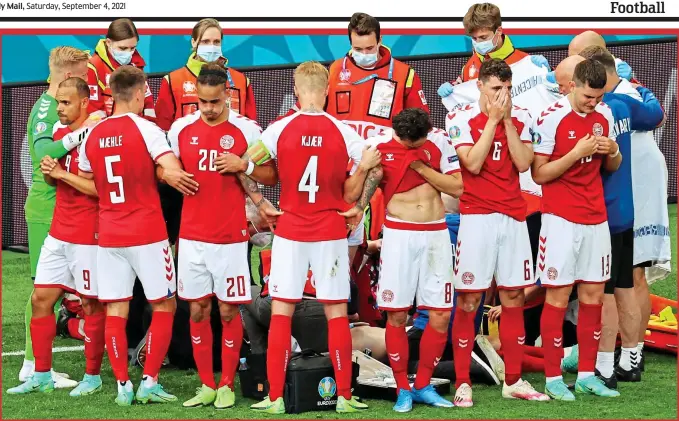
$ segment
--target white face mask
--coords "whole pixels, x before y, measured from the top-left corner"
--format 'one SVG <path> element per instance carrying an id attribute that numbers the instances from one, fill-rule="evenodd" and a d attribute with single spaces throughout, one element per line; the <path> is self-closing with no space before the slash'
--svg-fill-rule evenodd
<path id="1" fill-rule="evenodd" d="M 368 54 L 360 52 L 353 50 L 352 52 L 352 56 L 357 65 L 363 67 L 369 67 L 373 66 L 377 63 L 378 57 L 377 53 Z"/>
<path id="2" fill-rule="evenodd" d="M 208 45 L 200 44 L 197 48 L 196 52 L 198 56 L 202 58 L 205 62 L 214 62 L 218 60 L 222 56 L 222 52 L 221 45 Z"/>
<path id="3" fill-rule="evenodd" d="M 489 53 L 495 49 L 495 45 L 494 41 L 496 33 L 496 31 L 490 39 L 485 41 L 474 41 L 472 38 L 472 44 L 475 51 L 481 55 L 485 55 Z"/>
<path id="4" fill-rule="evenodd" d="M 111 48 L 110 50 L 113 57 L 119 64 L 123 65 L 127 65 L 131 63 L 132 58 L 134 51 L 135 50 L 129 51 L 122 51 Z"/>

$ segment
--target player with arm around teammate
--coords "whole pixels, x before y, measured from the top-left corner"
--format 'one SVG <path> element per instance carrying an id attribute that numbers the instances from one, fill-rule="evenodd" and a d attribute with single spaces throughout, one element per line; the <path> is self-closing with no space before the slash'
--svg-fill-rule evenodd
<path id="1" fill-rule="evenodd" d="M 55 386 L 51 374 L 53 341 L 56 334 L 56 328 L 53 307 L 65 292 L 77 293 L 81 297 L 84 314 L 85 351 L 86 367 L 84 378 L 69 395 L 74 396 L 85 396 L 101 390 L 102 383 L 99 375 L 104 351 L 104 327 L 105 315 L 104 308 L 97 298 L 96 264 L 97 248 L 97 205 L 96 190 L 91 189 L 84 194 L 76 189 L 85 181 L 77 177 L 78 148 L 73 148 L 59 160 L 60 164 L 53 158 L 45 155 L 40 166 L 46 182 L 56 188 L 56 206 L 49 233 L 43 245 L 38 262 L 34 290 L 32 296 L 32 315 L 30 326 L 36 362 L 35 372 L 26 382 L 19 386 L 8 390 L 8 394 L 22 394 L 35 391 L 51 392 Z M 59 117 L 59 123 L 55 124 L 53 138 L 57 141 L 78 130 L 88 118 L 89 90 L 87 83 L 79 77 L 70 77 L 59 84 L 56 94 L 56 111 Z"/>
<path id="2" fill-rule="evenodd" d="M 132 383 L 129 378 L 126 328 L 129 305 L 136 276 L 140 279 L 146 296 L 153 309 L 152 320 L 146 344 L 147 358 L 143 373 L 143 379 L 136 393 L 136 400 L 141 403 L 176 401 L 176 397 L 166 392 L 156 380 L 169 346 L 176 303 L 174 297 L 176 288 L 175 273 L 172 251 L 169 245 L 157 190 L 155 164 L 162 166 L 165 170 L 164 179 L 178 173 L 189 182 L 195 183 L 181 168 L 180 163 L 170 149 L 164 132 L 154 124 L 139 116 L 144 106 L 146 78 L 142 70 L 129 66 L 121 66 L 112 73 L 110 83 L 116 107 L 112 115 L 94 127 L 82 146 L 79 166 L 80 174 L 94 185 L 99 195 L 99 247 L 97 255 L 98 290 L 100 301 L 108 303 L 105 326 L 106 346 L 118 387 L 117 404 L 127 406 L 135 399 Z"/>
<path id="3" fill-rule="evenodd" d="M 329 350 L 334 369 L 337 388 L 337 412 L 344 413 L 367 409 L 367 405 L 357 401 L 351 392 L 351 337 L 347 315 L 347 303 L 350 294 L 347 226 L 356 223 L 368 201 L 374 192 L 381 174 L 378 157 L 373 148 L 370 166 L 360 165 L 365 143 L 351 128 L 322 111 L 328 90 L 328 72 L 319 62 L 305 62 L 295 69 L 295 93 L 299 99 L 301 110 L 274 123 L 265 130 L 260 141 L 247 152 L 254 163 L 262 164 L 276 158 L 281 188 L 280 213 L 261 197 L 255 182 L 246 183 L 249 195 L 270 224 L 276 223 L 272 251 L 271 271 L 268 285 L 272 300 L 272 314 L 268 340 L 267 374 L 270 385 L 269 396 L 263 401 L 251 406 L 252 410 L 273 414 L 285 413 L 283 394 L 286 369 L 291 350 L 291 318 L 297 302 L 301 301 L 307 273 L 310 267 L 315 276 L 318 301 L 324 303 L 328 326 Z M 346 164 L 350 158 L 354 161 L 353 174 L 347 179 Z M 357 200 L 362 193 L 358 206 L 352 207 L 348 204 Z"/>
<path id="4" fill-rule="evenodd" d="M 435 141 L 427 139 L 432 126 L 428 114 L 420 109 L 409 108 L 396 115 L 393 121 L 393 132 L 370 139 L 368 144 L 375 145 L 382 155 L 383 178 L 381 184 L 384 191 L 387 214 L 383 232 L 380 275 L 377 294 L 377 303 L 380 309 L 387 312 L 386 339 L 387 352 L 397 385 L 398 398 L 393 410 L 400 412 L 410 412 L 414 401 L 440 407 L 453 407 L 452 403 L 439 396 L 430 384 L 432 373 L 445 348 L 453 298 L 451 249 L 441 192 L 458 198 L 462 193 L 462 180 L 455 152 L 447 136 L 434 136 Z M 407 375 L 409 346 L 405 328 L 408 311 L 415 297 L 419 308 L 429 309 L 429 323 L 424 330 L 420 345 L 420 361 L 414 386 L 411 390 Z"/>
<path id="5" fill-rule="evenodd" d="M 605 282 L 611 277 L 611 246 L 601 173 L 601 169 L 612 172 L 619 168 L 622 158 L 615 137 L 614 119 L 610 108 L 602 102 L 607 79 L 605 67 L 597 61 L 584 60 L 575 67 L 570 93 L 534 118 L 533 124 L 535 157 L 531 168 L 535 182 L 542 186 L 542 225 L 539 241 L 540 250 L 536 273 L 547 292 L 540 326 L 545 358 L 546 394 L 557 400 L 574 401 L 575 397 L 563 381 L 561 369 L 563 338 L 562 324 L 573 285 L 578 282 L 578 297 L 579 303 L 577 333 L 579 350 L 578 377 L 575 386 L 576 392 L 616 398 L 620 393 L 608 388 L 594 373 L 601 331 L 602 306 Z"/>
<path id="6" fill-rule="evenodd" d="M 185 407 L 214 404 L 217 409 L 229 408 L 235 404 L 234 379 L 239 360 L 243 331 L 238 305 L 250 303 L 250 278 L 248 262 L 248 225 L 245 213 L 245 194 L 236 174 L 220 174 L 216 161 L 218 156 L 225 153 L 238 157 L 246 153 L 248 147 L 260 139 L 261 129 L 257 123 L 230 110 L 228 106 L 227 73 L 222 65 L 209 63 L 202 67 L 196 82 L 199 111 L 176 120 L 167 135 L 173 151 L 200 186 L 198 191 L 184 198 L 179 236 L 178 293 L 180 298 L 189 301 L 191 317 L 190 327 L 194 357 L 202 385 L 195 397 L 185 402 Z M 212 370 L 213 337 L 210 318 L 212 299 L 216 294 L 222 320 L 221 354 L 222 362 L 222 376 L 218 388 Z M 249 176 L 275 185 L 276 175 L 273 166 L 259 166 Z M 256 177 L 262 172 L 265 177 Z"/>
<path id="7" fill-rule="evenodd" d="M 453 343 L 457 390 L 455 400 L 456 406 L 469 407 L 473 404 L 469 371 L 472 347 L 475 338 L 474 321 L 483 292 L 490 288 L 493 277 L 497 283 L 503 311 L 500 332 L 506 359 L 506 375 L 502 394 L 504 398 L 542 401 L 549 400 L 548 396 L 537 392 L 529 383 L 521 379 L 521 363 L 523 355 L 525 335 L 523 318 L 524 288 L 534 283 L 531 247 L 525 218 L 527 205 L 521 194 L 519 173 L 528 170 L 533 159 L 531 128 L 531 116 L 527 110 L 513 106 L 511 102 L 512 71 L 506 61 L 490 58 L 481 65 L 477 82 L 481 95 L 479 102 L 470 104 L 448 115 L 446 125 L 459 157 L 465 182 L 465 192 L 460 199 L 461 218 L 455 253 L 456 264 L 454 272 L 455 288 L 459 296 L 453 326 Z"/>

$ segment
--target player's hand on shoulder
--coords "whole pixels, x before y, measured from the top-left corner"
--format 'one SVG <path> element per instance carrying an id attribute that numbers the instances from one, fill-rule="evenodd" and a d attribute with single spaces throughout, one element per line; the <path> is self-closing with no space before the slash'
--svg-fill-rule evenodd
<path id="1" fill-rule="evenodd" d="M 366 145 L 362 153 L 361 161 L 359 165 L 365 172 L 375 167 L 381 163 L 381 152 L 378 150 L 376 145 Z"/>
<path id="2" fill-rule="evenodd" d="M 221 174 L 233 173 L 242 172 L 246 171 L 248 166 L 247 161 L 236 155 L 228 152 L 226 152 L 219 155 L 215 160 L 215 164 L 217 171 Z"/>
<path id="3" fill-rule="evenodd" d="M 183 194 L 187 196 L 194 195 L 198 190 L 199 184 L 193 179 L 194 175 L 186 172 L 182 169 L 176 168 L 165 168 L 163 171 L 163 181 Z"/>
<path id="4" fill-rule="evenodd" d="M 596 153 L 598 145 L 596 137 L 590 134 L 588 134 L 581 138 L 578 142 L 573 149 L 575 152 L 578 159 L 584 158 L 592 155 Z"/>

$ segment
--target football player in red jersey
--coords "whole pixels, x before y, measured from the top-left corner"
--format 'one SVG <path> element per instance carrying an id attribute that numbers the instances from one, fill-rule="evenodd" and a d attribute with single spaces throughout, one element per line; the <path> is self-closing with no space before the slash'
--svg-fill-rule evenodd
<path id="1" fill-rule="evenodd" d="M 227 74 L 223 66 L 216 64 L 204 64 L 196 82 L 199 111 L 180 118 L 174 122 L 168 134 L 168 139 L 173 151 L 188 172 L 194 174 L 194 180 L 200 184 L 200 190 L 184 199 L 179 236 L 178 287 L 179 298 L 190 302 L 190 327 L 194 357 L 202 386 L 195 397 L 185 402 L 185 408 L 213 404 L 219 410 L 235 405 L 234 378 L 238 364 L 243 336 L 243 328 L 238 305 L 251 302 L 248 245 L 249 234 L 245 211 L 245 194 L 236 173 L 219 174 L 218 156 L 224 155 L 239 163 L 249 147 L 260 139 L 261 129 L 257 123 L 229 109 L 228 105 Z M 212 351 L 213 339 L 210 317 L 213 298 L 216 294 L 222 319 L 221 357 L 222 361 L 222 376 L 218 387 L 214 380 Z M 274 186 L 277 182 L 275 170 L 271 165 L 259 166 L 247 173 L 247 166 L 241 170 L 257 181 Z"/>
<path id="2" fill-rule="evenodd" d="M 97 255 L 98 289 L 100 301 L 107 302 L 106 333 L 106 346 L 118 387 L 117 404 L 130 406 L 135 397 L 128 371 L 126 324 L 135 277 L 140 279 L 146 296 L 154 310 L 146 344 L 147 354 L 142 381 L 136 393 L 136 400 L 140 403 L 177 401 L 176 397 L 164 391 L 156 380 L 169 346 L 176 303 L 174 297 L 176 288 L 174 264 L 158 196 L 155 165 L 164 167 L 164 180 L 176 187 L 178 179 L 195 190 L 197 186 L 191 175 L 183 171 L 180 163 L 169 147 L 165 134 L 158 126 L 138 116 L 144 105 L 146 77 L 141 70 L 130 66 L 121 66 L 112 73 L 110 83 L 116 105 L 113 115 L 95 126 L 82 144 L 79 166 L 80 173 L 94 185 L 99 195 L 99 247 Z"/>
<path id="3" fill-rule="evenodd" d="M 307 273 L 310 266 L 315 276 L 318 301 L 323 302 L 328 323 L 329 350 L 335 373 L 337 396 L 337 413 L 355 412 L 366 409 L 367 405 L 357 401 L 351 392 L 351 337 L 347 315 L 347 302 L 350 294 L 347 226 L 356 223 L 376 188 L 381 174 L 380 157 L 374 148 L 364 148 L 364 141 L 354 130 L 323 111 L 328 89 L 328 71 L 319 62 L 305 62 L 295 70 L 295 92 L 301 104 L 301 110 L 270 125 L 262 135 L 261 141 L 248 150 L 248 154 L 258 165 L 276 158 L 281 187 L 280 206 L 282 212 L 259 211 L 265 214 L 270 222 L 277 218 L 272 249 L 271 273 L 268 287 L 273 300 L 267 357 L 267 371 L 270 388 L 269 396 L 263 401 L 250 407 L 254 410 L 274 414 L 284 414 L 283 388 L 291 344 L 291 318 L 297 302 L 301 301 Z M 346 165 L 350 158 L 354 163 L 353 174 L 347 178 Z M 261 200 L 250 195 L 256 205 L 261 208 Z M 358 200 L 356 207 L 349 205 Z M 345 217 L 352 221 L 347 225 Z"/>
<path id="4" fill-rule="evenodd" d="M 420 109 L 411 108 L 401 111 L 393 120 L 393 131 L 369 139 L 367 143 L 381 151 L 384 177 L 382 183 L 387 214 L 383 231 L 380 278 L 378 283 L 377 304 L 381 310 L 387 311 L 386 342 L 387 351 L 398 389 L 398 398 L 394 410 L 398 412 L 410 412 L 414 401 L 440 407 L 453 407 L 452 403 L 442 398 L 430 384 L 431 376 L 447 342 L 447 335 L 453 301 L 452 259 L 450 239 L 445 219 L 445 211 L 440 191 L 458 198 L 462 193 L 462 179 L 456 154 L 448 136 L 441 131 L 429 133 L 432 127 L 428 114 Z M 429 310 L 429 320 L 420 342 L 420 362 L 415 383 L 412 390 L 407 377 L 409 343 L 405 328 L 408 312 L 414 298 L 419 308 Z"/>
<path id="5" fill-rule="evenodd" d="M 488 290 L 494 277 L 497 284 L 503 312 L 500 329 L 501 339 L 506 357 L 506 375 L 502 394 L 505 398 L 544 401 L 550 398 L 536 391 L 529 383 L 520 378 L 525 337 L 523 315 L 524 289 L 534 283 L 531 247 L 526 222 L 527 205 L 521 194 L 519 173 L 528 170 L 533 159 L 531 128 L 532 121 L 528 110 L 513 106 L 511 100 L 512 70 L 505 61 L 489 57 L 480 67 L 477 84 L 481 93 L 480 100 L 448 115 L 446 125 L 460 159 L 466 192 L 460 198 L 461 221 L 457 241 L 454 277 L 458 300 L 453 326 L 456 379 L 455 405 L 465 407 L 473 406 L 469 375 L 472 347 L 475 338 L 474 319 L 484 291 Z"/>
<path id="6" fill-rule="evenodd" d="M 605 283 L 611 278 L 611 244 L 601 174 L 602 168 L 610 172 L 616 171 L 621 163 L 622 157 L 615 139 L 615 125 L 611 109 L 602 102 L 607 80 L 606 70 L 600 62 L 585 59 L 575 67 L 570 93 L 535 117 L 532 130 L 535 155 L 532 170 L 534 181 L 542 186 L 542 219 L 536 275 L 547 289 L 546 300 L 541 319 L 541 333 L 545 357 L 546 393 L 555 400 L 575 400 L 561 377 L 561 365 L 563 338 L 562 324 L 573 285 L 577 282 L 579 303 L 577 333 L 579 349 L 578 376 L 575 387 L 577 392 L 609 397 L 619 396 L 618 392 L 607 388 L 594 372 L 601 331 L 602 307 Z"/>
<path id="7" fill-rule="evenodd" d="M 35 391 L 50 392 L 55 388 L 51 373 L 52 363 L 52 346 L 56 331 L 53 306 L 65 292 L 77 293 L 81 297 L 85 321 L 84 327 L 86 368 L 84 378 L 69 395 L 74 396 L 85 396 L 101 390 L 100 368 L 104 352 L 104 307 L 98 300 L 96 275 L 97 237 L 97 206 L 96 191 L 92 189 L 88 195 L 80 192 L 75 187 L 86 183 L 76 175 L 79 148 L 74 148 L 58 161 L 48 156 L 42 159 L 41 167 L 46 183 L 56 186 L 56 206 L 50 230 L 40 253 L 32 298 L 33 311 L 30 326 L 36 363 L 35 374 L 20 386 L 7 390 L 11 394 L 21 394 Z M 60 122 L 54 126 L 54 141 L 61 140 L 80 128 L 89 116 L 87 109 L 89 105 L 89 87 L 83 79 L 72 77 L 61 82 L 56 94 L 57 112 Z"/>

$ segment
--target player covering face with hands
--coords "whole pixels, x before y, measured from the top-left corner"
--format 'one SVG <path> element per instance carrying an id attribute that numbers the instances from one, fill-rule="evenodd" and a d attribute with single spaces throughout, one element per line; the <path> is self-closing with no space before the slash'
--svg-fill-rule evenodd
<path id="1" fill-rule="evenodd" d="M 242 173 L 247 171 L 247 164 L 241 169 L 238 165 L 249 147 L 261 138 L 261 129 L 257 123 L 228 109 L 227 73 L 219 64 L 204 64 L 197 79 L 197 94 L 199 101 L 199 111 L 179 119 L 171 127 L 168 137 L 172 150 L 201 187 L 184 199 L 179 237 L 178 290 L 179 297 L 190 302 L 190 327 L 195 361 L 202 384 L 195 397 L 185 402 L 185 408 L 213 404 L 218 409 L 230 408 L 235 404 L 234 382 L 243 336 L 243 328 L 238 306 L 251 302 L 248 257 L 248 225 L 245 212 L 245 195 L 241 182 L 252 180 Z M 222 323 L 221 351 L 222 375 L 219 384 L 215 382 L 212 366 L 213 337 L 210 318 L 213 296 L 217 296 Z M 275 169 L 272 165 L 264 165 L 247 172 L 252 179 L 270 185 L 275 185 L 277 181 Z"/>
<path id="2" fill-rule="evenodd" d="M 521 194 L 519 173 L 528 170 L 533 159 L 530 128 L 532 121 L 528 110 L 511 105 L 512 71 L 507 63 L 499 59 L 486 59 L 481 66 L 477 84 L 481 94 L 479 102 L 467 105 L 447 115 L 446 126 L 460 159 L 465 186 L 465 191 L 460 200 L 461 221 L 455 252 L 456 264 L 454 270 L 455 287 L 458 297 L 453 328 L 453 345 L 457 387 L 455 405 L 468 408 L 473 405 L 470 375 L 471 354 L 475 336 L 474 321 L 483 293 L 496 281 L 502 306 L 500 333 L 505 356 L 506 374 L 502 394 L 504 398 L 543 401 L 550 397 L 535 391 L 529 383 L 520 378 L 525 337 L 523 316 L 524 288 L 534 283 L 532 256 L 526 221 L 527 205 Z"/>

